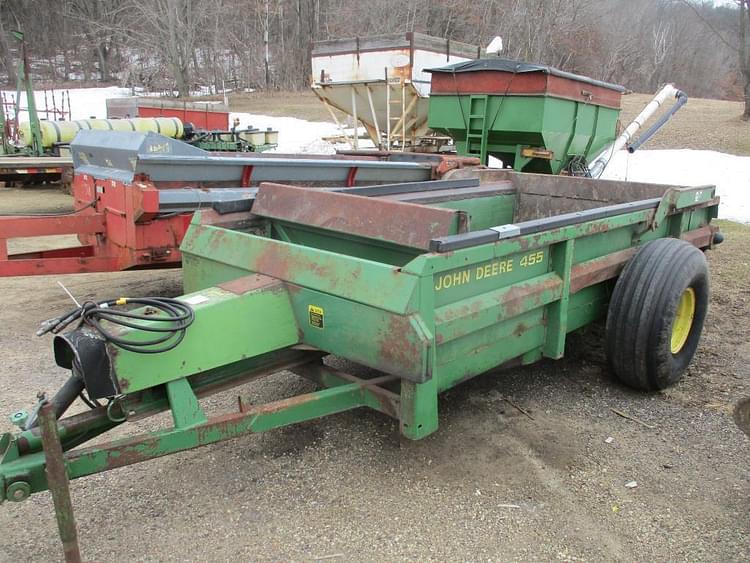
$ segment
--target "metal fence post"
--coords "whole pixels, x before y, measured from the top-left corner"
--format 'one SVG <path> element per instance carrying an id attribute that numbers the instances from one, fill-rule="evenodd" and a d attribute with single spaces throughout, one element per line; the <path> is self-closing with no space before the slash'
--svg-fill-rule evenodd
<path id="1" fill-rule="evenodd" d="M 45 399 L 39 411 L 39 423 L 45 458 L 45 470 L 49 489 L 52 495 L 59 532 L 63 547 L 66 563 L 80 563 L 81 559 L 77 536 L 76 526 L 70 494 L 68 477 L 63 456 L 62 446 L 59 437 L 56 418 L 52 404 Z"/>

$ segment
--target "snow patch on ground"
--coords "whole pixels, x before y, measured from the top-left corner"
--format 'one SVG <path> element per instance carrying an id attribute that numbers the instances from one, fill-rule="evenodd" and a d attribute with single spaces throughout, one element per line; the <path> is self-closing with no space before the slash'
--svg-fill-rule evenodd
<path id="1" fill-rule="evenodd" d="M 644 150 L 630 154 L 625 151 L 619 151 L 612 159 L 602 175 L 602 179 L 622 180 L 687 186 L 716 185 L 721 201 L 718 217 L 750 224 L 750 158 L 712 151 L 683 149 L 681 150 Z"/>
<path id="2" fill-rule="evenodd" d="M 299 153 L 334 154 L 338 146 L 322 140 L 323 137 L 335 136 L 339 134 L 339 129 L 335 124 L 326 122 L 314 122 L 288 117 L 275 117 L 246 113 L 236 113 L 232 112 L 229 120 L 232 124 L 235 118 L 239 118 L 240 122 L 239 128 L 244 129 L 251 127 L 263 130 L 269 128 L 279 132 L 279 145 L 275 151 L 282 153 Z"/>
<path id="3" fill-rule="evenodd" d="M 130 88 L 110 87 L 102 88 L 84 88 L 67 90 L 65 95 L 64 108 L 66 114 L 68 109 L 67 92 L 70 92 L 70 108 L 73 120 L 95 117 L 101 119 L 106 118 L 106 99 L 131 96 Z M 41 112 L 45 107 L 45 91 L 35 91 L 34 94 L 37 110 Z M 59 109 L 63 108 L 62 90 L 54 90 L 55 106 Z M 46 106 L 51 110 L 53 107 L 51 91 L 47 90 Z M 2 93 L 7 101 L 15 96 L 15 90 L 11 91 L 6 90 Z M 25 110 L 19 114 L 19 122 L 28 121 L 28 114 Z M 21 107 L 27 107 L 26 95 L 21 93 Z M 41 113 L 40 117 L 45 118 L 45 114 Z"/>
<path id="4" fill-rule="evenodd" d="M 719 217 L 750 224 L 750 157 L 743 157 L 711 151 L 689 150 L 643 150 L 632 154 L 622 151 L 615 155 L 603 174 L 602 179 L 612 179 L 688 186 L 705 185 L 716 185 L 721 201 Z M 275 152 L 286 153 L 334 154 L 336 150 L 351 148 L 346 144 L 332 144 L 322 138 L 340 136 L 340 131 L 334 123 L 324 122 L 314 122 L 288 117 L 275 117 L 246 113 L 230 113 L 230 124 L 237 117 L 240 121 L 240 128 L 252 127 L 279 131 L 279 145 Z M 133 95 L 129 88 L 107 87 L 70 89 L 70 103 L 73 119 L 84 119 L 92 116 L 106 118 L 106 99 Z M 35 96 L 38 108 L 44 108 L 44 91 L 36 91 Z M 60 106 L 60 91 L 56 91 L 56 103 Z M 51 98 L 48 91 L 47 105 L 51 107 Z M 372 143 L 361 142 L 362 148 Z M 4 91 L 7 100 L 11 91 Z M 25 95 L 22 95 L 22 105 L 25 106 Z M 28 119 L 23 111 L 21 120 Z"/>

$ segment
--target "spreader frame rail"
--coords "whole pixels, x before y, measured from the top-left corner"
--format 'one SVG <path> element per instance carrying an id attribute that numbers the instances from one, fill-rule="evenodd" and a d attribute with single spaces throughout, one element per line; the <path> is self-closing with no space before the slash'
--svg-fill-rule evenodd
<path id="1" fill-rule="evenodd" d="M 57 428 L 69 480 L 226 440 L 248 433 L 257 433 L 361 407 L 368 407 L 398 419 L 400 415 L 400 396 L 382 385 L 398 383 L 398 377 L 389 375 L 365 379 L 330 368 L 321 362 L 319 353 L 312 351 L 292 351 L 260 370 L 241 373 L 228 378 L 218 374 L 213 378 L 190 382 L 188 377 L 175 380 L 161 386 L 114 403 L 114 407 L 102 407 L 58 420 Z M 45 455 L 40 428 L 35 428 L 21 433 L 12 440 L 7 433 L 0 441 L 3 470 L 0 481 L 3 493 L 0 500 L 23 501 L 31 494 L 48 489 L 48 480 L 45 473 Z M 238 410 L 211 417 L 205 415 L 198 398 L 275 373 L 282 369 L 290 369 L 302 377 L 308 378 L 322 386 L 320 390 L 262 404 L 250 406 L 249 400 L 238 397 Z M 170 409 L 174 425 L 170 428 L 76 449 L 80 445 L 129 420 L 135 420 L 156 414 Z M 10 494 L 22 485 L 23 494 Z"/>

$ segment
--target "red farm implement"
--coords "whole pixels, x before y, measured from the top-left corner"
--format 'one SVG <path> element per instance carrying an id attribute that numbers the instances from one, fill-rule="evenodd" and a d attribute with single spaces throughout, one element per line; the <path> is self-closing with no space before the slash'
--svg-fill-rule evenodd
<path id="1" fill-rule="evenodd" d="M 98 272 L 180 266 L 179 246 L 195 209 L 213 208 L 224 214 L 251 208 L 259 184 L 263 182 L 290 182 L 301 185 L 335 188 L 436 180 L 452 169 L 479 164 L 474 158 L 408 154 L 391 154 L 372 156 L 337 155 L 330 157 L 278 154 L 218 156 L 158 134 L 105 131 L 82 131 L 71 147 L 75 166 L 73 185 L 74 211 L 61 215 L 0 217 L 0 276 L 16 276 Z M 8 239 L 64 235 L 76 235 L 80 244 L 63 248 L 9 254 Z"/>

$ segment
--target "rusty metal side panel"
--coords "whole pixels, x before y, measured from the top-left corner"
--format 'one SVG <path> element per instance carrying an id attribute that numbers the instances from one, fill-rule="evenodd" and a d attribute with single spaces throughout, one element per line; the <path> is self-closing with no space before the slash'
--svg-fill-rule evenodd
<path id="1" fill-rule="evenodd" d="M 431 377 L 429 354 L 434 337 L 422 321 L 419 314 L 406 315 L 393 313 L 328 294 L 290 285 L 289 292 L 303 343 L 316 348 L 416 383 L 422 383 Z"/>
<path id="2" fill-rule="evenodd" d="M 373 238 L 409 247 L 427 249 L 431 240 L 437 237 L 466 231 L 465 221 L 461 221 L 461 212 L 455 210 L 431 207 L 384 199 L 377 199 L 341 193 L 325 192 L 278 184 L 263 183 L 259 190 L 252 210 L 256 215 L 364 237 Z"/>

